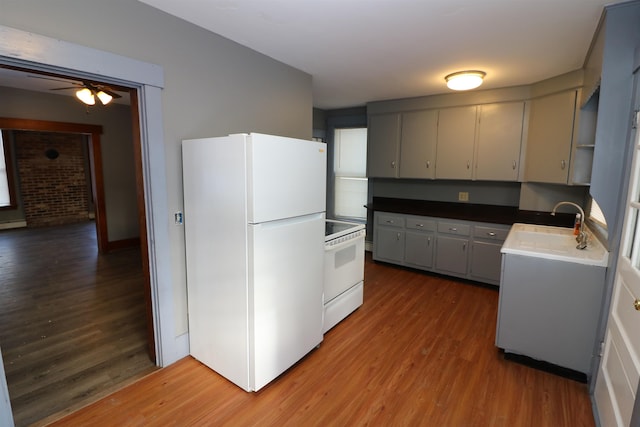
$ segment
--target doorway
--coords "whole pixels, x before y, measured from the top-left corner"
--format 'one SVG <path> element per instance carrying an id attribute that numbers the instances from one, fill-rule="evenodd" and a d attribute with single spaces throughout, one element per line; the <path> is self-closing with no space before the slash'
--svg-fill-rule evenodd
<path id="1" fill-rule="evenodd" d="M 142 241 L 147 234 L 142 231 L 134 249 L 127 249 L 122 240 L 109 239 L 108 235 L 101 141 L 102 127 L 97 125 L 17 119 L 0 118 L 0 129 L 12 129 L 12 134 L 35 134 L 44 138 L 57 136 L 56 156 L 32 138 L 21 145 L 39 147 L 22 167 L 32 172 L 41 164 L 50 165 L 72 157 L 74 153 L 63 150 L 63 145 L 85 144 L 91 172 L 90 186 L 95 206 L 95 224 L 40 228 L 23 232 L 5 231 L 0 234 L 1 243 L 13 245 L 2 254 L 11 254 L 22 268 L 14 269 L 15 264 L 2 267 L 2 274 L 15 274 L 12 281 L 6 280 L 3 291 L 11 292 L 10 306 L 2 305 L 10 321 L 3 322 L 13 336 L 4 335 L 2 341 L 6 372 L 16 424 L 20 425 L 32 422 L 55 411 L 66 410 L 85 403 L 87 398 L 98 398 L 112 387 L 155 367 L 155 355 L 153 351 L 144 352 L 146 363 L 141 359 L 138 347 L 140 332 L 147 349 L 155 350 L 151 309 L 147 252 Z M 34 177 L 34 186 L 49 185 L 55 180 L 50 176 Z M 138 213 L 131 221 L 144 230 L 146 218 Z M 139 156 L 131 155 L 129 159 L 119 159 L 120 162 L 138 163 L 136 168 L 141 169 Z M 102 295 L 98 305 L 94 299 L 85 297 L 89 292 Z M 29 180 L 19 173 L 16 180 L 21 187 Z M 51 351 L 43 351 L 38 345 L 45 342 L 51 344 Z M 66 342 L 73 351 L 54 351 Z M 111 331 L 109 318 L 120 327 L 118 331 Z M 12 324 L 13 319 L 31 326 L 25 328 Z M 79 334 L 91 344 L 75 342 Z M 33 270 L 43 273 L 29 278 L 28 273 Z M 137 205 L 144 197 L 139 195 L 132 202 Z M 36 372 L 42 377 L 35 382 L 32 377 Z M 33 244 L 35 236 L 41 236 L 39 244 Z M 95 346 L 102 347 L 98 357 L 95 353 Z M 131 145 L 140 138 L 128 137 Z M 120 275 L 117 279 L 108 279 L 113 274 Z M 109 305 L 108 315 L 105 319 L 105 307 Z M 31 335 L 38 330 L 40 339 Z M 64 134 L 68 136 L 63 143 L 60 139 Z M 42 316 L 48 317 L 44 326 Z M 28 302 L 39 300 L 34 306 Z M 33 361 L 33 354 L 41 356 Z M 17 277 L 27 277 L 22 281 Z M 132 289 L 122 289 L 123 285 Z"/>
<path id="2" fill-rule="evenodd" d="M 134 89 L 135 93 L 131 101 L 132 112 L 139 120 L 133 122 L 136 163 L 142 165 L 141 172 L 136 178 L 139 187 L 143 188 L 143 201 L 146 224 L 145 232 L 152 244 L 147 245 L 147 257 L 143 257 L 143 262 L 148 262 L 149 277 L 151 284 L 147 291 L 151 293 L 153 316 L 147 316 L 153 323 L 154 339 L 156 346 L 156 365 L 165 366 L 188 354 L 188 340 L 175 334 L 177 322 L 172 305 L 173 291 L 172 285 L 173 269 L 170 234 L 168 228 L 161 225 L 170 216 L 166 193 L 165 148 L 163 132 L 163 111 L 162 90 L 164 84 L 163 67 L 73 43 L 63 43 L 53 38 L 0 25 L 0 30 L 10 43 L 0 44 L 0 64 L 84 78 L 98 78 L 109 83 L 121 84 Z M 0 422 L 10 425 L 12 421 L 7 388 L 3 370 L 0 365 Z"/>

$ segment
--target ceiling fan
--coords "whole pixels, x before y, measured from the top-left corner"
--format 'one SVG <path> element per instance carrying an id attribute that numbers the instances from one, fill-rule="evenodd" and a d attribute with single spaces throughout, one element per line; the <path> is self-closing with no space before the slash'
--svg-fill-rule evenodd
<path id="1" fill-rule="evenodd" d="M 79 100 L 88 105 L 94 105 L 96 102 L 96 98 L 98 98 L 102 105 L 106 105 L 114 99 L 121 98 L 121 96 L 108 86 L 101 83 L 92 82 L 87 80 L 81 80 L 80 82 L 64 80 L 40 76 L 29 75 L 29 77 L 66 83 L 70 84 L 73 86 L 54 88 L 49 89 L 52 90 L 76 90 L 75 95 Z"/>

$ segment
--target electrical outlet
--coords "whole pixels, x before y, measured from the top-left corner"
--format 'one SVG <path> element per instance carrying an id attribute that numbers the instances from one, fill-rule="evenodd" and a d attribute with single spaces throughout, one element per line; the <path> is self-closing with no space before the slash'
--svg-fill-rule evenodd
<path id="1" fill-rule="evenodd" d="M 458 200 L 461 201 L 469 201 L 469 193 L 467 192 L 459 192 L 458 196 Z"/>
<path id="2" fill-rule="evenodd" d="M 176 212 L 174 215 L 174 221 L 176 225 L 182 225 L 183 223 L 183 213 L 181 212 Z"/>

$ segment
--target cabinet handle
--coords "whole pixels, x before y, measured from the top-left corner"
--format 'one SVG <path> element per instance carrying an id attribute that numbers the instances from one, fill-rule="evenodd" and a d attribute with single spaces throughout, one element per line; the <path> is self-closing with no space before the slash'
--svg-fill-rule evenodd
<path id="1" fill-rule="evenodd" d="M 464 253 L 466 250 L 466 243 L 467 242 L 463 243 L 462 249 Z"/>
<path id="2" fill-rule="evenodd" d="M 421 224 L 416 223 L 415 226 L 418 227 L 425 227 L 423 226 L 425 225 Z"/>
<path id="3" fill-rule="evenodd" d="M 468 170 L 470 167 L 470 161 L 467 161 L 467 165 L 466 166 Z"/>
<path id="4" fill-rule="evenodd" d="M 393 160 L 391 163 L 391 168 L 395 168 L 396 164 L 395 160 L 394 162 Z"/>
<path id="5" fill-rule="evenodd" d="M 427 246 L 430 246 L 431 242 L 431 238 L 429 237 L 428 236 L 427 243 L 428 243 Z M 638 301 L 637 299 L 636 301 Z"/>
<path id="6" fill-rule="evenodd" d="M 634 307 L 636 311 L 640 311 L 640 299 L 635 299 L 634 303 Z"/>
<path id="7" fill-rule="evenodd" d="M 430 167 L 430 161 L 426 161 L 426 168 L 429 169 Z"/>
<path id="8" fill-rule="evenodd" d="M 388 224 L 392 224 L 395 222 L 392 220 L 386 220 L 385 222 Z"/>
<path id="9" fill-rule="evenodd" d="M 564 170 L 566 166 L 566 162 L 565 160 L 561 160 L 561 169 Z"/>
<path id="10" fill-rule="evenodd" d="M 512 163 L 512 169 L 515 170 L 517 165 L 515 159 Z"/>
<path id="11" fill-rule="evenodd" d="M 449 230 L 449 231 L 456 232 L 457 232 L 457 228 L 450 227 Z"/>
<path id="12" fill-rule="evenodd" d="M 398 231 L 397 235 L 397 239 L 399 242 L 401 235 Z"/>
<path id="13" fill-rule="evenodd" d="M 496 235 L 496 233 L 494 232 L 487 232 L 487 235 L 491 237 L 495 237 Z"/>

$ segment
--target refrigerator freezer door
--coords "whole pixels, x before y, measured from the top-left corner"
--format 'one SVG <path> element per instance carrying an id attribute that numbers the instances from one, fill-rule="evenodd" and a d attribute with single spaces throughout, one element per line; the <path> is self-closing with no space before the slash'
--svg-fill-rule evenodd
<path id="1" fill-rule="evenodd" d="M 253 334 L 250 362 L 254 367 L 249 371 L 255 375 L 249 380 L 256 392 L 299 360 L 322 341 L 323 313 L 322 293 L 323 289 L 324 213 L 290 219 L 249 226 L 250 247 L 253 242 L 249 274 L 252 299 L 248 303 L 254 307 L 249 310 Z"/>
<path id="2" fill-rule="evenodd" d="M 247 138 L 248 144 L 247 154 L 248 158 L 248 222 L 252 224 L 326 211 L 326 145 L 318 142 L 251 133 Z"/>

